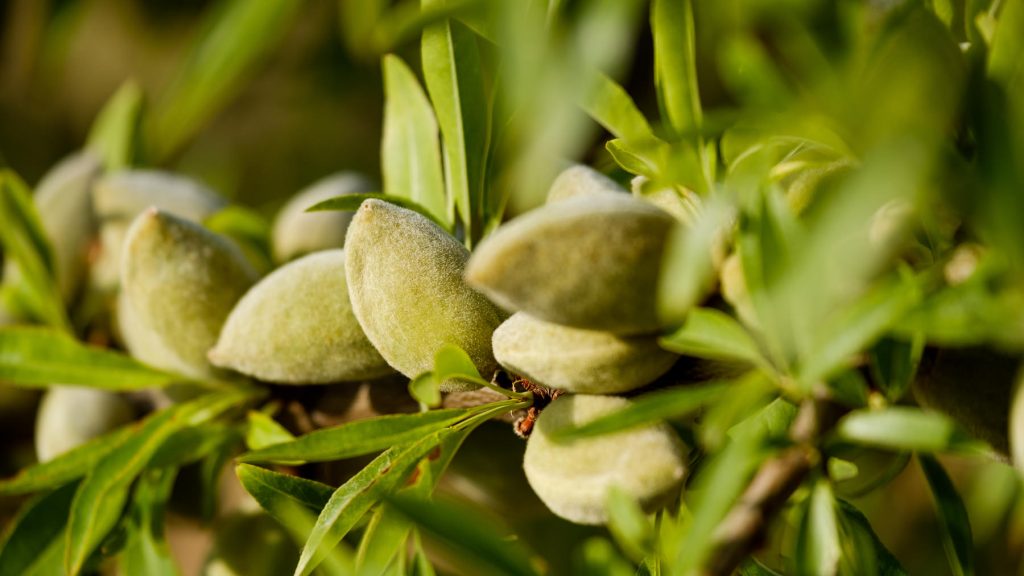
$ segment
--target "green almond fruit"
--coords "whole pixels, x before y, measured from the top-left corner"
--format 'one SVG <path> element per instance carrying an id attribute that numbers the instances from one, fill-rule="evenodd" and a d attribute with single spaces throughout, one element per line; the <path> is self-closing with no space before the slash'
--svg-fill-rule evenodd
<path id="1" fill-rule="evenodd" d="M 148 208 L 154 207 L 194 222 L 201 222 L 227 205 L 226 200 L 212 190 L 192 179 L 169 172 L 154 170 L 123 170 L 108 174 L 96 182 L 93 191 L 93 200 L 97 215 L 101 221 L 98 255 L 91 268 L 90 284 L 101 291 L 111 291 L 119 285 L 121 254 L 128 227 L 134 218 Z"/>
<path id="2" fill-rule="evenodd" d="M 36 423 L 35 442 L 37 457 L 40 462 L 46 462 L 90 440 L 131 421 L 134 417 L 134 412 L 130 404 L 122 397 L 109 391 L 78 387 L 54 386 L 46 391 L 39 406 Z"/>
<path id="3" fill-rule="evenodd" d="M 68 303 L 77 295 L 86 271 L 89 245 L 96 229 L 90 192 L 94 181 L 103 168 L 100 160 L 88 152 L 79 152 L 68 157 L 57 164 L 41 179 L 35 189 L 34 200 L 42 226 L 52 247 L 56 279 L 63 300 Z M 9 280 L 20 274 L 13 262 L 5 265 L 5 277 Z"/>
<path id="4" fill-rule="evenodd" d="M 226 206 L 227 201 L 208 187 L 190 178 L 169 172 L 157 170 L 121 170 L 106 175 L 95 183 L 93 194 L 93 200 L 97 216 L 104 222 L 115 220 L 131 220 L 144 210 L 153 207 L 187 220 L 199 222 Z"/>
<path id="5" fill-rule="evenodd" d="M 603 524 L 607 522 L 605 503 L 609 490 L 615 485 L 637 500 L 645 511 L 652 512 L 669 500 L 682 485 L 686 469 L 684 457 L 686 449 L 676 434 L 666 424 L 651 425 L 602 436 L 561 443 L 552 440 L 551 435 L 562 429 L 579 426 L 626 407 L 631 403 L 623 398 L 611 396 L 574 395 L 560 397 L 545 408 L 539 417 L 528 440 L 524 460 L 524 469 L 528 482 L 540 499 L 558 516 L 578 524 Z"/>
<path id="6" fill-rule="evenodd" d="M 619 194 L 627 192 L 619 184 L 605 175 L 585 165 L 577 164 L 562 171 L 552 183 L 547 196 L 547 203 L 551 203 L 577 196 L 586 196 L 594 194 L 613 193 Z"/>
<path id="7" fill-rule="evenodd" d="M 663 350 L 654 336 L 623 337 L 607 332 L 578 329 L 540 321 L 520 312 L 513 315 L 495 330 L 492 341 L 495 357 L 504 368 L 545 386 L 571 392 L 591 394 L 610 394 L 630 391 L 648 384 L 669 370 L 678 358 L 676 354 Z"/>
<path id="8" fill-rule="evenodd" d="M 265 381 L 289 384 L 313 384 L 374 379 L 390 374 L 393 370 L 370 343 L 352 312 L 345 275 L 345 251 L 337 249 L 310 254 L 281 267 L 254 286 L 238 303 L 227 319 L 216 346 L 208 355 L 212 363 Z"/>
<path id="9" fill-rule="evenodd" d="M 121 283 L 129 307 L 134 311 L 138 329 L 150 333 L 146 340 L 156 340 L 163 344 L 157 351 L 145 344 L 128 346 L 139 359 L 152 365 L 200 378 L 214 374 L 206 355 L 215 344 L 223 324 L 235 304 L 256 280 L 256 274 L 234 244 L 196 224 L 156 209 L 150 209 L 135 219 L 128 232 L 123 252 Z M 168 355 L 175 360 L 169 363 Z"/>
<path id="10" fill-rule="evenodd" d="M 525 312 L 541 320 L 579 328 L 625 334 L 653 333 L 660 328 L 655 297 L 666 239 L 675 219 L 662 210 L 640 199 L 627 195 L 600 194 L 569 198 L 534 210 L 506 224 L 481 243 L 467 265 L 466 280 L 505 309 Z"/>
<path id="11" fill-rule="evenodd" d="M 469 253 L 460 243 L 427 218 L 415 212 L 378 200 L 367 200 L 361 206 L 350 225 L 346 242 L 346 272 L 353 312 L 370 341 L 390 365 L 406 376 L 412 378 L 433 368 L 435 353 L 445 344 L 454 344 L 466 351 L 481 374 L 488 379 L 498 367 L 491 350 L 491 337 L 494 330 L 504 319 L 504 313 L 465 283 L 463 273 Z M 464 383 L 446 382 L 441 385 L 446 392 L 467 388 Z"/>
<path id="12" fill-rule="evenodd" d="M 352 172 L 342 172 L 319 180 L 297 194 L 282 207 L 274 221 L 272 236 L 273 258 L 278 262 L 286 262 L 304 254 L 317 251 L 343 247 L 348 226 L 353 216 L 350 211 L 329 211 L 309 213 L 307 209 L 323 201 L 342 195 L 374 190 L 374 186 L 367 178 Z"/>

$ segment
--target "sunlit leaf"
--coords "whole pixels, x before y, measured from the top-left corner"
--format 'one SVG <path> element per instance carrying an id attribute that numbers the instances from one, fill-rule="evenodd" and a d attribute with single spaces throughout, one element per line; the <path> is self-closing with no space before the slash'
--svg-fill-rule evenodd
<path id="1" fill-rule="evenodd" d="M 295 437 L 282 426 L 267 414 L 257 411 L 250 411 L 247 417 L 248 423 L 245 439 L 249 449 L 255 451 L 274 445 L 294 441 Z"/>
<path id="2" fill-rule="evenodd" d="M 841 553 L 841 545 L 835 498 L 827 482 L 822 480 L 815 483 L 805 504 L 799 526 L 797 540 L 795 544 L 794 573 L 801 576 L 827 576 L 837 574 Z"/>
<path id="3" fill-rule="evenodd" d="M 160 371 L 142 364 L 123 353 L 86 345 L 61 332 L 49 329 L 29 327 L 0 327 L 0 381 L 20 386 L 43 388 L 58 383 L 65 385 L 90 387 L 116 391 L 129 391 L 163 387 L 184 380 L 183 377 Z"/>
<path id="4" fill-rule="evenodd" d="M 420 413 L 387 415 L 345 423 L 335 427 L 317 430 L 291 441 L 270 446 L 244 454 L 238 459 L 243 462 L 305 462 L 338 460 L 368 454 L 413 441 L 462 420 L 469 412 L 463 409 L 446 409 Z"/>
<path id="5" fill-rule="evenodd" d="M 65 330 L 70 328 L 55 276 L 56 272 L 52 247 L 40 220 L 28 188 L 22 180 L 11 170 L 3 168 L 0 172 L 0 244 L 6 257 L 18 265 L 20 284 L 15 287 L 19 300 L 28 307 L 29 312 L 51 326 Z"/>
<path id="6" fill-rule="evenodd" d="M 679 330 L 658 340 L 665 349 L 686 355 L 719 360 L 735 360 L 765 367 L 766 362 L 761 354 L 758 344 L 739 322 L 724 312 L 709 308 L 695 308 L 689 312 L 683 325 Z"/>
<path id="7" fill-rule="evenodd" d="M 446 436 L 455 433 L 450 428 L 424 436 L 414 443 L 393 447 L 379 456 L 335 491 L 321 513 L 303 549 L 295 574 L 299 576 L 305 576 L 315 569 L 329 550 L 342 539 L 372 506 L 399 488 L 419 461 L 435 448 Z"/>
<path id="8" fill-rule="evenodd" d="M 435 220 L 446 223 L 446 228 L 451 229 L 451 221 L 447 213 L 446 195 L 443 177 L 438 128 L 431 105 L 413 73 L 403 61 L 396 56 L 388 55 L 383 58 L 383 70 L 386 96 L 383 134 L 381 148 L 381 162 L 385 194 L 407 198 L 429 211 Z"/>
<path id="9" fill-rule="evenodd" d="M 637 572 L 635 567 L 623 557 L 607 539 L 598 537 L 592 537 L 583 543 L 579 552 L 574 572 L 575 576 L 634 576 Z"/>
<path id="10" fill-rule="evenodd" d="M 68 521 L 65 569 L 69 574 L 78 574 L 89 556 L 119 520 L 132 483 L 167 440 L 180 430 L 203 424 L 224 412 L 251 399 L 251 392 L 228 392 L 207 395 L 187 403 L 178 405 L 155 414 L 146 420 L 133 435 L 101 459 L 78 487 Z"/>
<path id="11" fill-rule="evenodd" d="M 614 136 L 627 142 L 652 141 L 657 139 L 647 120 L 639 110 L 627 92 L 620 85 L 603 73 L 595 72 L 595 85 L 582 104 L 584 110 Z"/>
<path id="12" fill-rule="evenodd" d="M 139 130 L 143 108 L 144 96 L 141 88 L 135 80 L 128 80 L 114 93 L 94 120 L 85 147 L 102 158 L 105 169 L 112 171 L 129 167 L 135 163 L 140 144 Z"/>
<path id="13" fill-rule="evenodd" d="M 483 71 L 476 35 L 461 22 L 450 19 L 426 28 L 422 34 L 421 50 L 423 74 L 444 143 L 443 151 L 448 201 L 452 203 L 464 227 L 467 238 L 479 238 L 482 202 L 486 162 L 488 130 L 488 101 L 484 92 Z M 438 0 L 425 0 L 421 3 L 426 7 L 443 3 Z"/>
<path id="14" fill-rule="evenodd" d="M 948 450 L 964 440 L 958 432 L 954 423 L 947 416 L 910 407 L 894 406 L 881 410 L 860 410 L 852 412 L 839 421 L 836 427 L 837 438 L 859 444 L 897 450 L 932 452 Z"/>
<path id="15" fill-rule="evenodd" d="M 659 103 L 668 122 L 678 135 L 696 133 L 702 124 L 702 112 L 697 80 L 693 10 L 690 0 L 654 0 L 651 11 L 651 26 L 654 39 L 655 79 L 658 90 Z"/>

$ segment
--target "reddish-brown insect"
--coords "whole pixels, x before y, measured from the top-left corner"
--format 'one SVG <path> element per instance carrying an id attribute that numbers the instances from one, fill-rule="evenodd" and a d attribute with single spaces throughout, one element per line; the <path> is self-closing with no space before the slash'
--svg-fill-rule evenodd
<path id="1" fill-rule="evenodd" d="M 561 391 L 545 387 L 534 383 L 524 378 L 517 378 L 512 383 L 513 391 L 520 392 L 531 391 L 534 396 L 534 403 L 517 417 L 513 424 L 514 432 L 520 437 L 525 439 L 529 437 L 542 410 L 560 395 Z"/>

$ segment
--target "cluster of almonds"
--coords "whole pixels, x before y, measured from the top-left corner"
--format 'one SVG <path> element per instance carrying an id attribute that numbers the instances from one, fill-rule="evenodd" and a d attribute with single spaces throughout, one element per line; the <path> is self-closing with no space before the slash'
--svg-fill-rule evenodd
<path id="1" fill-rule="evenodd" d="M 379 200 L 365 200 L 356 213 L 304 213 L 304 209 L 326 198 L 369 189 L 365 180 L 347 173 L 324 180 L 292 199 L 278 215 L 273 231 L 273 253 L 280 267 L 261 278 L 237 243 L 202 226 L 203 221 L 227 204 L 209 189 L 179 176 L 156 171 L 125 171 L 102 175 L 94 159 L 85 154 L 63 163 L 41 186 L 36 198 L 45 221 L 55 219 L 45 198 L 57 194 L 76 216 L 90 215 L 73 239 L 50 224 L 63 290 L 74 295 L 85 269 L 72 252 L 98 233 L 100 249 L 93 256 L 89 285 L 116 298 L 116 336 L 131 355 L 148 364 L 197 378 L 228 377 L 233 372 L 276 384 L 319 384 L 371 380 L 399 373 L 411 379 L 432 369 L 436 351 L 448 343 L 464 349 L 482 375 L 502 370 L 562 393 L 541 414 L 528 440 L 524 466 L 531 487 L 555 514 L 579 523 L 604 523 L 607 490 L 619 486 L 650 511 L 670 497 L 683 481 L 685 446 L 668 425 L 642 427 L 594 439 L 557 443 L 550 436 L 561 428 L 583 424 L 629 405 L 620 394 L 648 385 L 674 365 L 678 356 L 659 347 L 655 294 L 665 241 L 677 218 L 648 200 L 630 194 L 599 173 L 580 165 L 568 169 L 554 182 L 547 204 L 502 226 L 471 254 L 459 241 L 422 214 Z M 57 387 L 42 404 L 37 435 L 41 460 L 132 417 L 123 400 L 114 394 Z M 70 410 L 97 414 L 72 435 L 63 429 Z M 456 392 L 476 385 L 446 380 L 441 391 Z M 58 178 L 63 183 L 58 194 L 49 192 Z"/>

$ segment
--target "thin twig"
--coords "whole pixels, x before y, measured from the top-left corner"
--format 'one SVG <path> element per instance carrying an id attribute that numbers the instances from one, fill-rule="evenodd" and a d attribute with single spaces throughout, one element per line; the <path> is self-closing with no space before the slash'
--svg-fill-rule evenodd
<path id="1" fill-rule="evenodd" d="M 762 544 L 769 525 L 818 462 L 818 453 L 814 445 L 822 430 L 831 427 L 837 418 L 835 407 L 822 397 L 809 398 L 802 403 L 789 435 L 796 444 L 764 462 L 745 491 L 715 531 L 712 546 L 701 574 L 708 576 L 730 576 L 746 558 Z"/>

